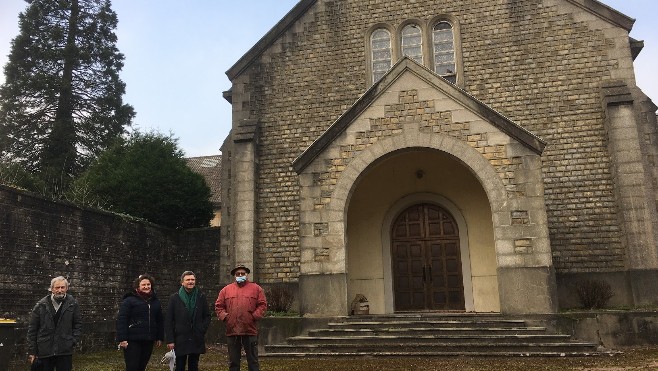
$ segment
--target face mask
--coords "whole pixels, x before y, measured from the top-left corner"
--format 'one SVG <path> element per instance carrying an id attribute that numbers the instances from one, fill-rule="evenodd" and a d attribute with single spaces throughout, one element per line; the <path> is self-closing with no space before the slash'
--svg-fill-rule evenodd
<path id="1" fill-rule="evenodd" d="M 247 278 L 246 276 L 239 276 L 235 278 L 237 283 L 241 283 L 246 282 Z"/>

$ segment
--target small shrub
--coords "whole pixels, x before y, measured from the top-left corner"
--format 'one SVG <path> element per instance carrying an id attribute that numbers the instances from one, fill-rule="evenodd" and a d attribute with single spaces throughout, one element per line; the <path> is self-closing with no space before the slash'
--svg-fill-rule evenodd
<path id="1" fill-rule="evenodd" d="M 74 183 L 72 185 L 64 195 L 64 198 L 68 201 L 80 206 L 88 207 L 106 210 L 111 208 L 106 199 L 101 195 L 95 194 L 87 182 L 82 180 Z"/>
<path id="2" fill-rule="evenodd" d="M 21 166 L 15 163 L 5 162 L 0 162 L 0 184 L 11 186 L 37 193 L 43 194 L 43 191 L 46 187 L 46 183 L 36 175 L 30 172 Z"/>
<path id="3" fill-rule="evenodd" d="M 294 299 L 294 294 L 288 286 L 281 284 L 276 284 L 269 287 L 265 290 L 265 293 L 268 304 L 268 311 L 275 312 L 289 312 L 292 306 Z"/>
<path id="4" fill-rule="evenodd" d="M 576 284 L 576 290 L 581 303 L 584 309 L 594 309 L 603 308 L 614 294 L 611 287 L 607 282 L 598 280 L 585 280 Z"/>

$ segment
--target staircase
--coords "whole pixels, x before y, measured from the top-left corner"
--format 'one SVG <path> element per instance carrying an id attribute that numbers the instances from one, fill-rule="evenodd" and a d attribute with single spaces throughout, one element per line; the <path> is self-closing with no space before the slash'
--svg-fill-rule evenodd
<path id="1" fill-rule="evenodd" d="M 266 345 L 263 357 L 354 356 L 549 356 L 585 356 L 602 354 L 597 344 L 572 340 L 569 335 L 551 334 L 545 326 L 530 326 L 525 320 L 509 318 L 501 315 L 491 314 L 484 315 L 476 314 L 415 313 L 413 314 L 379 315 L 363 315 L 337 318 L 334 322 L 328 323 L 327 328 L 311 330 L 305 335 L 288 338 L 286 344 Z"/>

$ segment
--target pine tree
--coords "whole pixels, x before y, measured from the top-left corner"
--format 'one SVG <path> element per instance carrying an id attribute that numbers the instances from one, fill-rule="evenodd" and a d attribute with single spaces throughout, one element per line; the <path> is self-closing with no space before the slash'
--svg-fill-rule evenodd
<path id="1" fill-rule="evenodd" d="M 6 82 L 0 89 L 0 154 L 5 161 L 19 164 L 29 171 L 40 175 L 56 192 L 83 170 L 88 163 L 110 145 L 115 138 L 125 132 L 135 114 L 132 106 L 123 103 L 122 96 L 125 92 L 125 85 L 119 77 L 124 57 L 116 47 L 116 34 L 117 18 L 109 0 L 26 0 L 30 5 L 19 16 L 20 33 L 12 42 L 9 61 L 5 67 Z"/>

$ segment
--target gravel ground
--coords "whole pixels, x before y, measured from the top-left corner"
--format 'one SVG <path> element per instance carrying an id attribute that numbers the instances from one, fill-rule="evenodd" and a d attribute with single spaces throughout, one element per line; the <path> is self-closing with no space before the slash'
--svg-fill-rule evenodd
<path id="1" fill-rule="evenodd" d="M 527 357 L 434 357 L 358 358 L 354 359 L 338 358 L 267 359 L 261 359 L 261 371 L 369 371 L 436 370 L 440 371 L 465 370 L 479 371 L 488 370 L 520 371 L 561 370 L 607 371 L 658 370 L 658 346 L 623 348 L 622 353 L 614 356 L 606 356 L 545 358 Z M 74 355 L 74 371 L 124 371 L 123 357 L 118 350 L 79 354 Z M 225 346 L 210 346 L 208 353 L 201 356 L 200 370 L 227 370 Z M 169 368 L 159 362 L 164 352 L 164 346 L 155 351 L 148 369 L 165 371 Z M 10 367 L 10 371 L 27 370 L 26 362 L 16 362 Z M 242 370 L 247 370 L 246 361 L 243 360 Z"/>

